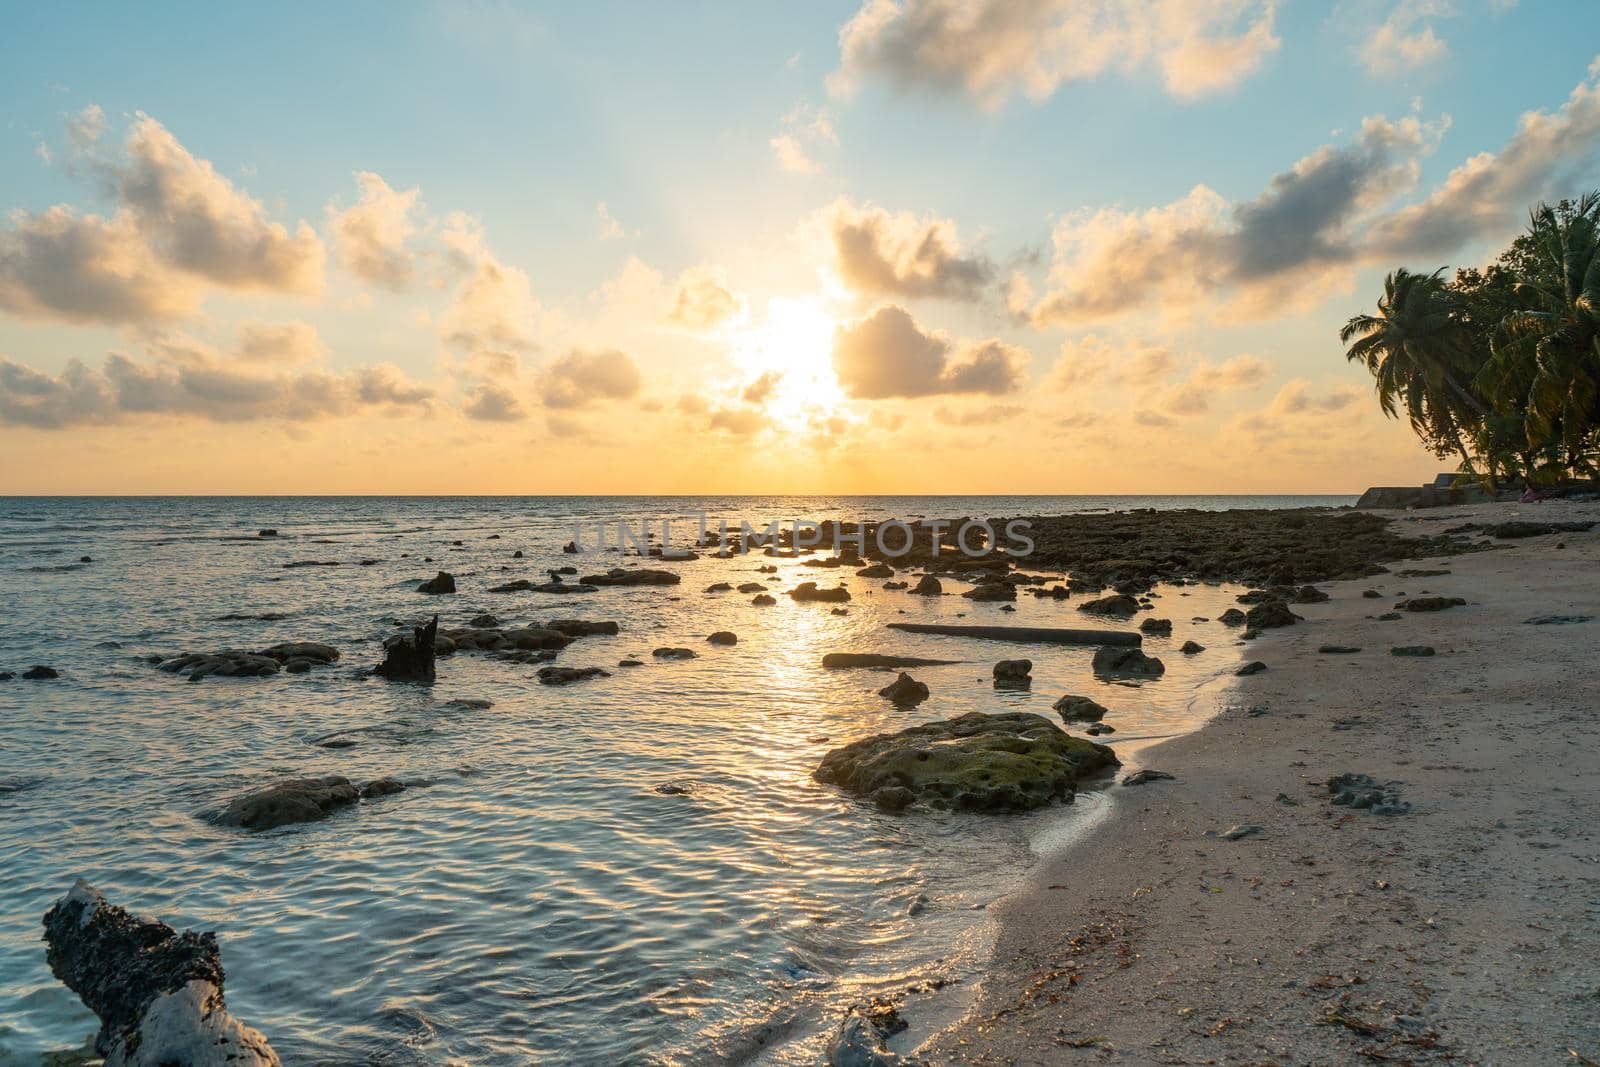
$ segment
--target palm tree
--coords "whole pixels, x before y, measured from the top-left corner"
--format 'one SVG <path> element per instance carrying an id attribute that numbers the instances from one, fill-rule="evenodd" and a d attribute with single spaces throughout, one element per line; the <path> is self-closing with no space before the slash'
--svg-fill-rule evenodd
<path id="1" fill-rule="evenodd" d="M 1566 450 L 1569 466 L 1589 466 L 1583 455 L 1596 428 L 1600 390 L 1600 192 L 1591 192 L 1573 205 L 1566 201 L 1556 209 L 1542 203 L 1532 209 L 1529 232 L 1534 252 L 1528 269 L 1521 274 L 1514 292 L 1524 309 L 1510 312 L 1496 329 L 1492 347 L 1494 358 L 1483 374 L 1484 384 L 1526 408 L 1525 428 L 1530 444 L 1539 446 L 1558 440 Z"/>
<path id="2" fill-rule="evenodd" d="M 1426 275 L 1399 268 L 1386 277 L 1376 315 L 1363 314 L 1352 317 L 1339 332 L 1348 360 L 1363 363 L 1375 379 L 1380 406 L 1389 417 L 1397 417 L 1397 406 L 1403 403 L 1410 425 L 1426 440 L 1452 443 L 1469 472 L 1473 470 L 1471 456 L 1461 438 L 1461 427 L 1478 424 L 1490 416 L 1489 408 L 1463 382 L 1460 368 L 1469 358 L 1470 347 L 1458 301 L 1442 278 L 1444 268 Z"/>

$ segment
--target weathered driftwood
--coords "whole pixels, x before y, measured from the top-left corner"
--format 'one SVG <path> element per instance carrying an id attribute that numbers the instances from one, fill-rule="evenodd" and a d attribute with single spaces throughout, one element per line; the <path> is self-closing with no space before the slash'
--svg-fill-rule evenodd
<path id="1" fill-rule="evenodd" d="M 1138 632 L 1109 630 L 1091 630 L 1041 627 L 902 623 L 889 623 L 888 628 L 913 633 L 945 635 L 1029 643 L 1137 647 L 1142 646 L 1142 637 Z"/>
<path id="2" fill-rule="evenodd" d="M 224 974 L 214 933 L 179 932 L 157 920 L 140 918 L 111 903 L 81 879 L 43 917 L 51 971 L 102 1020 L 95 1047 L 108 1067 L 282 1067 L 263 1035 L 239 1022 L 227 1012 L 223 994 Z"/>
<path id="3" fill-rule="evenodd" d="M 412 634 L 395 639 L 386 644 L 384 661 L 373 670 L 375 674 L 392 679 L 432 683 L 435 679 L 435 665 L 438 618 L 436 614 L 426 626 L 415 627 Z"/>
<path id="4" fill-rule="evenodd" d="M 828 669 L 853 668 L 896 668 L 914 666 L 926 666 L 954 664 L 961 661 L 872 653 L 835 653 L 824 654 L 821 665 Z"/>

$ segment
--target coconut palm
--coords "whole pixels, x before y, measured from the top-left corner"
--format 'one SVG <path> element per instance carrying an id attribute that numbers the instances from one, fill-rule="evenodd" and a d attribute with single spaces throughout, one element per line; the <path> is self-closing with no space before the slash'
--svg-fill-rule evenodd
<path id="1" fill-rule="evenodd" d="M 1489 409 L 1464 381 L 1462 372 L 1471 348 L 1456 297 L 1442 278 L 1443 269 L 1423 275 L 1401 268 L 1387 275 L 1376 313 L 1353 316 L 1339 332 L 1349 360 L 1362 363 L 1374 377 L 1380 406 L 1388 416 L 1396 417 L 1402 404 L 1411 425 L 1425 440 L 1452 443 L 1468 471 L 1472 470 L 1471 457 L 1461 438 L 1461 429 L 1489 418 Z"/>
<path id="2" fill-rule="evenodd" d="M 1541 203 L 1531 213 L 1532 260 L 1519 277 L 1515 292 L 1522 309 L 1509 312 L 1495 331 L 1492 349 L 1495 357 L 1479 378 L 1483 386 L 1525 408 L 1525 427 L 1530 444 L 1541 445 L 1558 440 L 1565 447 L 1570 465 L 1588 466 L 1583 454 L 1600 418 L 1596 397 L 1600 397 L 1600 193 L 1589 193 L 1575 204 L 1565 203 L 1556 208 Z"/>

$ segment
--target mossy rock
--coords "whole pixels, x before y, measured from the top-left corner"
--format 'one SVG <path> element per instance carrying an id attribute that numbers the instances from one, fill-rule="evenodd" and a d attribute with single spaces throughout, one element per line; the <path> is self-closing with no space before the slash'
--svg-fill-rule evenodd
<path id="1" fill-rule="evenodd" d="M 1087 613 L 1112 616 L 1130 617 L 1138 612 L 1140 608 L 1139 602 L 1131 595 L 1118 593 L 1084 603 L 1079 606 L 1078 610 Z"/>
<path id="2" fill-rule="evenodd" d="M 934 807 L 989 812 L 1027 811 L 1044 806 L 1058 798 L 1070 801 L 1081 777 L 1119 764 L 1111 748 L 1069 735 L 1044 717 L 1026 713 L 986 714 L 974 712 L 953 719 L 922 724 L 893 734 L 873 735 L 825 754 L 813 777 L 856 795 L 870 797 L 888 810 L 899 810 L 916 800 Z"/>

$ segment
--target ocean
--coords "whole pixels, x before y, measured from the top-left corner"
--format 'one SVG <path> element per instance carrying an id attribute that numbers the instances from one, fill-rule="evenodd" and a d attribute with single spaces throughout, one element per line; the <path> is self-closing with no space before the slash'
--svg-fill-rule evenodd
<path id="1" fill-rule="evenodd" d="M 868 579 L 758 554 L 655 564 L 683 575 L 679 586 L 602 589 L 582 597 L 487 593 L 488 587 L 570 564 L 587 573 L 620 564 L 616 553 L 563 554 L 575 521 L 673 519 L 673 546 L 692 538 L 699 514 L 738 521 L 1045 515 L 1093 510 L 1344 506 L 1353 497 L 809 497 L 0 498 L 0 672 L 52 665 L 59 680 L 0 682 L 0 1066 L 39 1063 L 48 1052 L 83 1048 L 98 1022 L 47 969 L 40 917 L 81 876 L 130 910 L 219 934 L 230 1008 L 293 1064 L 812 1063 L 848 1005 L 877 995 L 904 997 L 908 1046 L 956 1013 L 979 978 L 992 931 L 985 908 L 1109 802 L 1097 787 L 1072 804 L 1022 816 L 882 812 L 809 778 L 823 752 L 855 737 L 973 711 L 1049 711 L 1060 694 L 1080 692 L 1107 704 L 1123 751 L 1203 723 L 1237 660 L 1233 635 L 1213 621 L 1238 591 L 1219 586 L 1162 587 L 1155 614 L 1175 620 L 1173 637 L 1146 639 L 1169 673 L 1139 687 L 1107 685 L 1089 674 L 1090 649 L 1024 647 L 885 631 L 890 620 L 1082 625 L 1072 602 L 1021 596 L 1012 614 L 956 596 L 918 598 Z M 533 666 L 471 653 L 442 659 L 431 688 L 368 677 L 386 637 L 437 612 L 445 629 L 487 612 L 517 625 L 559 617 L 617 621 L 620 635 L 583 637 L 560 653 L 561 665 L 605 667 L 612 675 L 561 688 L 538 685 Z M 307 824 L 248 834 L 205 818 L 231 796 L 284 775 L 398 776 L 412 787 Z M 287 640 L 327 642 L 342 658 L 303 674 L 187 681 L 148 662 L 182 652 L 260 648 Z M 891 651 L 963 662 L 914 670 L 934 696 L 916 709 L 897 709 L 876 693 L 893 675 L 819 667 L 827 651 Z M 799 581 L 841 579 L 854 593 L 846 615 L 781 595 Z M 994 660 L 1032 657 L 1031 691 L 995 691 L 989 676 Z M 704 592 L 719 581 L 765 583 L 779 603 L 757 608 L 746 594 Z M 415 587 L 441 569 L 456 575 L 457 594 L 427 597 Z M 669 663 L 650 656 L 661 645 L 694 648 L 697 658 Z M 1175 652 L 1190 637 L 1212 649 L 1191 659 Z M 732 648 L 705 643 L 716 629 L 739 635 Z M 458 697 L 492 700 L 490 709 L 448 707 Z"/>

